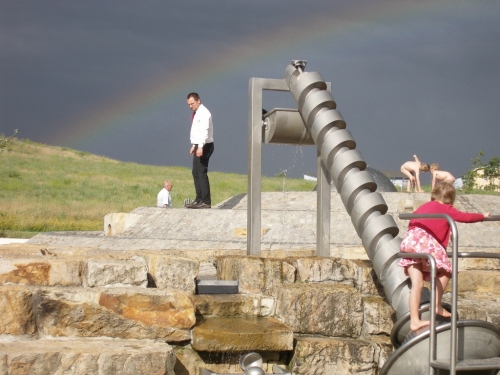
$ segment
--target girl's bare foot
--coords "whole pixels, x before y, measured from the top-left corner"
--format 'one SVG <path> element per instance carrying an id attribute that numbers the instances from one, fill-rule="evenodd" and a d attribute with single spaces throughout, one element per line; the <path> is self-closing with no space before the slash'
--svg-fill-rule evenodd
<path id="1" fill-rule="evenodd" d="M 422 328 L 426 326 L 430 325 L 430 321 L 418 321 L 416 322 L 410 322 L 410 330 L 413 331 L 417 331 Z"/>
<path id="2" fill-rule="evenodd" d="M 444 317 L 451 317 L 451 313 L 449 312 L 441 306 L 440 306 L 436 308 L 436 313 Z"/>

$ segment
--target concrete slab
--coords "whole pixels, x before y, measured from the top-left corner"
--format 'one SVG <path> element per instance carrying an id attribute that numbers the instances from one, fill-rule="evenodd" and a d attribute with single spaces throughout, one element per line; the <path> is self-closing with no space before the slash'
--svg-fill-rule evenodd
<path id="1" fill-rule="evenodd" d="M 159 210 L 154 207 L 139 207 L 130 213 L 138 221 L 114 236 L 105 236 L 103 232 L 62 232 L 42 233 L 29 240 L 30 244 L 96 247 L 100 249 L 125 250 L 163 250 L 198 251 L 207 250 L 224 252 L 228 250 L 246 252 L 247 208 L 247 199 L 246 194 L 231 198 L 209 210 L 190 210 L 185 208 L 165 210 Z M 261 231 L 262 235 L 261 250 L 263 256 L 278 252 L 284 252 L 286 256 L 292 255 L 296 252 L 313 255 L 316 248 L 316 192 L 276 192 L 262 194 Z M 346 211 L 338 193 L 332 192 L 330 256 L 354 259 L 367 259 L 366 253 Z M 467 251 L 496 249 L 500 247 L 500 222 L 486 222 L 473 224 L 458 224 L 461 251 L 467 247 Z M 430 200 L 430 193 L 382 193 L 388 207 L 388 214 L 393 216 L 400 230 L 399 236 L 404 236 L 409 221 L 398 219 L 399 213 L 411 212 L 424 203 Z M 456 201 L 456 208 L 467 211 L 482 212 L 489 211 L 493 213 L 500 212 L 500 197 L 483 195 L 458 195 Z"/>

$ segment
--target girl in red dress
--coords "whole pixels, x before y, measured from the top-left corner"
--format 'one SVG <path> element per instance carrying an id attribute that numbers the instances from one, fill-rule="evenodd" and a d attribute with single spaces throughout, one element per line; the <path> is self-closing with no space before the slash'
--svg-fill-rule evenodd
<path id="1" fill-rule="evenodd" d="M 434 256 L 437 268 L 436 293 L 436 313 L 445 317 L 451 317 L 450 313 L 443 308 L 441 304 L 442 295 L 451 277 L 451 264 L 446 251 L 450 236 L 451 228 L 446 219 L 413 219 L 409 221 L 408 231 L 401 244 L 401 251 L 411 253 L 427 253 Z M 490 216 L 490 212 L 482 213 L 470 213 L 459 211 L 453 207 L 456 193 L 454 188 L 451 184 L 444 182 L 438 182 L 431 194 L 431 201 L 420 206 L 414 213 L 419 214 L 449 214 L 456 222 L 469 223 L 479 222 Z M 410 330 L 415 331 L 430 324 L 430 322 L 420 320 L 419 310 L 421 293 L 424 285 L 424 281 L 430 281 L 430 262 L 426 259 L 402 258 L 398 264 L 405 268 L 405 274 L 411 278 L 411 287 L 409 304 L 410 310 Z"/>

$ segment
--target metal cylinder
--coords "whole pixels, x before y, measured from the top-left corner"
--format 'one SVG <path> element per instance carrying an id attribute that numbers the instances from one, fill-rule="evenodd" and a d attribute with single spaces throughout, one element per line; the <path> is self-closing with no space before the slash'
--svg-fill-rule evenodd
<path id="1" fill-rule="evenodd" d="M 292 109 L 282 109 L 278 108 L 270 111 L 263 116 L 264 122 L 263 138 L 262 143 L 304 145 L 314 145 L 314 141 L 304 125 L 302 118 L 298 110 Z"/>
<path id="2" fill-rule="evenodd" d="M 340 193 L 344 205 L 370 259 L 374 265 L 374 269 L 382 284 L 387 297 L 399 317 L 408 312 L 408 278 L 397 264 L 396 255 L 399 251 L 400 240 L 395 238 L 400 230 L 391 215 L 387 215 L 387 206 L 383 198 L 379 193 L 375 193 L 376 183 L 366 170 L 366 163 L 361 154 L 355 149 L 356 144 L 350 133 L 345 129 L 346 125 L 341 115 L 336 109 L 336 104 L 331 94 L 327 91 L 320 75 L 314 72 L 302 72 L 289 65 L 285 71 L 285 79 L 296 102 L 299 111 L 317 147 L 322 160 L 330 172 L 334 183 Z"/>

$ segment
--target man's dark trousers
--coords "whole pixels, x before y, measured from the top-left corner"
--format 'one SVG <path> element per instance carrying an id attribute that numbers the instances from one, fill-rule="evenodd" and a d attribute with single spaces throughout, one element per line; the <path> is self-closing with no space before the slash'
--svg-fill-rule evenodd
<path id="1" fill-rule="evenodd" d="M 208 175 L 208 166 L 210 157 L 214 150 L 214 142 L 208 143 L 203 146 L 203 154 L 200 158 L 196 156 L 197 146 L 195 146 L 193 157 L 193 161 L 192 172 L 196 194 L 196 201 L 200 201 L 208 205 L 211 205 L 211 201 L 210 186 Z"/>

